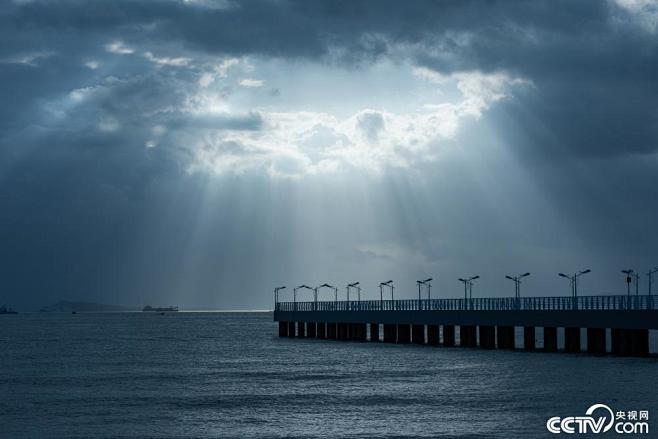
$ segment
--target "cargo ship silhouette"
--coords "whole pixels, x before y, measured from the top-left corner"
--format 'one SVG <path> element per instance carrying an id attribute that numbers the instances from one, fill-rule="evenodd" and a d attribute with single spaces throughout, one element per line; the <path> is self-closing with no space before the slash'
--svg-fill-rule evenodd
<path id="1" fill-rule="evenodd" d="M 147 305 L 141 310 L 144 312 L 178 312 L 178 307 L 171 306 L 169 307 L 153 307 L 149 305 Z"/>

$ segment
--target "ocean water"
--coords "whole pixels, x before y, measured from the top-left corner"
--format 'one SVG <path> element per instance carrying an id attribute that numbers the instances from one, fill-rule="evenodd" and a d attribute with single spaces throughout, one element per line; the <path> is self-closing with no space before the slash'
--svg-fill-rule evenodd
<path id="1" fill-rule="evenodd" d="M 284 437 L 313 438 L 364 437 L 513 438 L 556 437 L 546 431 L 546 420 L 553 416 L 581 416 L 592 403 L 605 403 L 615 410 L 649 410 L 651 438 L 658 432 L 658 360 L 539 353 L 278 338 L 271 313 L 185 313 L 163 315 L 138 313 L 92 314 L 23 314 L 0 317 L 0 438 L 167 438 Z"/>

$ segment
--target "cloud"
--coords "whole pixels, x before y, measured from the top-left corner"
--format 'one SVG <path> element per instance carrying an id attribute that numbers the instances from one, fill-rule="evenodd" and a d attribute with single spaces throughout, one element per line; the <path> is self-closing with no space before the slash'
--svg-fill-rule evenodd
<path id="1" fill-rule="evenodd" d="M 209 86 L 213 81 L 214 83 L 214 76 L 210 73 L 206 72 L 204 73 L 203 73 L 199 79 L 199 84 L 200 86 L 205 88 Z"/>
<path id="2" fill-rule="evenodd" d="M 490 114 L 504 130 L 500 133 L 523 152 L 537 154 L 549 159 L 570 153 L 580 156 L 609 156 L 653 153 L 658 147 L 655 128 L 657 88 L 651 80 L 656 67 L 654 28 L 655 2 L 622 0 L 589 4 L 577 1 L 559 2 L 550 8 L 545 1 L 519 5 L 505 1 L 475 6 L 418 1 L 404 7 L 394 2 L 352 5 L 296 1 L 233 3 L 221 3 L 221 7 L 210 8 L 208 2 L 157 2 L 110 3 L 102 14 L 85 2 L 12 4 L 2 17 L 5 40 L 16 43 L 1 59 L 33 66 L 46 60 L 45 53 L 83 53 L 88 69 L 109 68 L 96 47 L 103 46 L 108 54 L 130 55 L 139 52 L 155 66 L 185 68 L 177 84 L 186 94 L 171 101 L 189 101 L 193 85 L 227 95 L 232 92 L 224 80 L 232 69 L 239 69 L 241 87 L 252 88 L 274 83 L 264 76 L 257 80 L 248 76 L 249 56 L 281 60 L 291 64 L 301 59 L 353 68 L 368 68 L 368 64 L 384 57 L 413 64 L 413 75 L 441 89 L 456 83 L 463 98 L 458 109 L 449 102 L 425 102 L 425 111 L 435 107 L 440 114 L 431 113 L 442 137 L 449 138 L 459 124 L 453 121 L 465 116 L 480 118 L 494 103 L 501 110 Z M 123 70 L 117 77 L 147 74 L 137 59 L 126 58 L 111 64 Z M 546 135 L 533 141 L 519 140 L 528 126 L 541 126 Z M 227 100 L 212 98 L 212 105 L 227 113 Z M 34 38 L 52 45 L 34 52 Z M 389 139 L 395 125 L 385 128 L 382 139 Z M 406 116 L 415 119 L 415 126 L 423 125 L 422 116 Z M 66 62 L 50 55 L 48 63 Z M 80 77 L 79 90 L 90 85 Z M 431 136 L 418 135 L 414 138 L 431 140 Z M 343 155 L 361 155 L 359 149 Z M 50 87 L 43 79 L 41 87 Z"/>
<path id="3" fill-rule="evenodd" d="M 191 62 L 190 58 L 184 57 L 156 57 L 150 52 L 145 52 L 144 55 L 145 58 L 154 63 L 161 66 L 169 66 L 180 67 L 187 66 Z"/>
<path id="4" fill-rule="evenodd" d="M 112 132 L 117 130 L 120 129 L 120 125 L 118 121 L 115 119 L 111 117 L 102 117 L 98 125 L 98 129 L 101 131 L 106 132 Z"/>
<path id="5" fill-rule="evenodd" d="M 239 80 L 239 84 L 243 87 L 248 88 L 258 88 L 263 86 L 265 82 L 262 80 L 247 78 Z"/>
<path id="6" fill-rule="evenodd" d="M 471 72 L 452 75 L 446 78 L 446 83 L 454 83 L 462 98 L 457 101 L 425 106 L 412 114 L 370 109 L 363 109 L 345 118 L 339 118 L 327 113 L 306 111 L 298 112 L 275 112 L 263 110 L 258 113 L 263 123 L 257 130 L 237 132 L 220 132 L 204 140 L 202 153 L 196 155 L 190 169 L 197 171 L 204 170 L 221 173 L 251 169 L 264 169 L 273 177 L 290 176 L 298 177 L 305 174 L 332 173 L 356 169 L 379 175 L 386 167 L 407 168 L 416 164 L 433 160 L 440 156 L 444 150 L 451 148 L 460 126 L 466 120 L 476 120 L 493 104 L 505 98 L 511 89 L 528 86 L 526 81 L 510 78 L 501 73 L 486 75 Z M 233 149 L 227 152 L 226 144 L 239 146 L 241 154 L 237 155 Z M 285 160 L 291 160 L 291 166 L 284 166 Z"/>
<path id="7" fill-rule="evenodd" d="M 429 68 L 425 67 L 417 67 L 413 69 L 413 74 L 418 77 L 433 83 L 442 84 L 446 83 L 449 79 L 440 73 Z"/>
<path id="8" fill-rule="evenodd" d="M 221 78 L 225 78 L 228 74 L 231 67 L 236 66 L 240 64 L 240 60 L 236 58 L 227 58 L 229 59 L 224 59 L 221 63 L 217 64 L 214 68 L 217 73 Z"/>
<path id="9" fill-rule="evenodd" d="M 628 14 L 623 17 L 619 17 L 620 20 L 630 20 L 638 24 L 648 32 L 651 33 L 655 33 L 658 28 L 658 2 L 655 0 L 615 0 L 614 3 Z"/>
<path id="10" fill-rule="evenodd" d="M 653 135 L 655 112 L 651 106 L 655 96 L 649 73 L 655 71 L 655 1 L 619 0 L 594 4 L 578 1 L 534 2 L 521 5 L 504 1 L 475 6 L 420 1 L 404 6 L 391 2 L 372 4 L 363 1 L 358 5 L 333 4 L 328 2 L 268 1 L 239 4 L 221 2 L 220 7 L 210 8 L 208 1 L 184 2 L 165 1 L 155 4 L 139 2 L 109 4 L 104 14 L 95 13 L 93 7 L 83 2 L 51 3 L 36 2 L 10 6 L 4 17 L 5 29 L 26 32 L 22 23 L 30 22 L 38 32 L 50 34 L 43 40 L 55 42 L 71 35 L 99 35 L 106 40 L 105 49 L 114 54 L 131 54 L 136 50 L 115 38 L 119 31 L 129 41 L 148 47 L 150 41 L 158 41 L 157 46 L 146 51 L 187 49 L 188 54 L 172 57 L 151 57 L 162 65 L 181 65 L 194 54 L 226 57 L 213 72 L 200 72 L 197 81 L 203 87 L 209 87 L 217 77 L 224 77 L 241 57 L 258 56 L 360 65 L 382 57 L 412 60 L 417 66 L 416 74 L 434 81 L 458 72 L 503 73 L 510 77 L 526 80 L 534 85 L 534 90 L 519 98 L 526 100 L 519 108 L 535 106 L 543 122 L 552 133 L 573 132 L 558 142 L 577 154 L 589 155 L 595 152 L 611 155 L 655 150 L 655 142 L 632 141 L 623 146 L 584 129 L 600 121 L 602 126 L 613 126 L 622 131 L 625 124 L 631 124 L 647 135 Z M 609 110 L 595 115 L 566 107 L 553 111 L 560 100 L 567 100 L 574 93 L 581 93 L 581 101 Z M 621 78 L 646 92 L 631 91 L 638 104 L 631 108 L 623 98 L 621 103 L 616 82 Z M 555 150 L 554 146 L 536 143 L 535 147 L 545 152 Z M 582 120 L 581 124 L 565 127 L 562 120 L 569 120 Z M 583 146 L 582 140 L 601 145 L 595 150 Z M 30 37 L 24 35 L 18 40 L 26 49 Z M 611 97 L 596 90 L 612 90 Z M 77 43 L 84 51 L 84 37 Z M 529 111 L 523 110 L 519 117 L 526 116 Z"/>
<path id="11" fill-rule="evenodd" d="M 359 115 L 357 119 L 356 127 L 366 142 L 372 144 L 378 142 L 380 132 L 385 131 L 385 124 L 384 119 L 381 113 L 369 111 L 366 111 Z"/>
<path id="12" fill-rule="evenodd" d="M 13 56 L 0 61 L 0 63 L 13 64 L 20 64 L 27 65 L 32 67 L 36 67 L 38 65 L 39 61 L 47 58 L 52 56 L 55 53 L 51 51 L 45 51 L 43 52 L 34 52 L 23 54 Z"/>
<path id="13" fill-rule="evenodd" d="M 206 88 L 212 84 L 218 78 L 227 78 L 229 71 L 232 67 L 240 65 L 240 60 L 236 58 L 227 58 L 217 64 L 212 65 L 210 71 L 204 71 L 199 79 L 199 85 L 204 88 Z"/>
<path id="14" fill-rule="evenodd" d="M 132 54 L 135 52 L 132 48 L 125 46 L 123 42 L 119 41 L 115 41 L 105 45 L 105 49 L 109 52 L 115 54 L 125 55 Z"/>

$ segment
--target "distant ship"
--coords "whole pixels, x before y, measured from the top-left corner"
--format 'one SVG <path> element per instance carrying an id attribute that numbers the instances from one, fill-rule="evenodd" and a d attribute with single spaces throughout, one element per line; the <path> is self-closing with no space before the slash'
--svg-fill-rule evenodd
<path id="1" fill-rule="evenodd" d="M 178 312 L 178 307 L 171 306 L 169 307 L 153 307 L 149 305 L 148 305 L 144 307 L 142 311 L 145 312 Z"/>
<path id="2" fill-rule="evenodd" d="M 0 308 L 0 314 L 16 314 L 19 313 L 11 308 L 6 307 L 6 305 L 2 305 Z"/>

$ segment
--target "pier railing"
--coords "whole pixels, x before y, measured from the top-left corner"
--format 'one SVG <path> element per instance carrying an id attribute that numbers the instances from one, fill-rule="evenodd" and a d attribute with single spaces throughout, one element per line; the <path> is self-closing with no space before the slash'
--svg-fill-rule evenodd
<path id="1" fill-rule="evenodd" d="M 625 295 L 601 295 L 602 296 L 556 297 L 531 297 L 517 298 L 511 297 L 491 298 L 455 299 L 419 299 L 343 301 L 291 302 L 278 302 L 274 308 L 278 311 L 454 311 L 510 311 L 514 310 L 523 311 L 584 310 L 654 310 L 658 308 L 654 300 L 654 296 L 646 295 L 629 296 Z"/>

